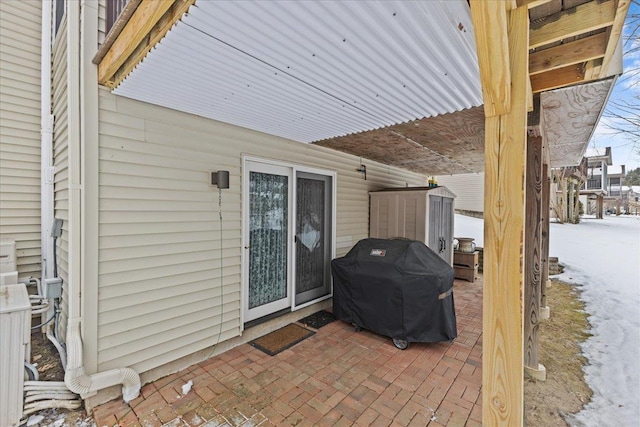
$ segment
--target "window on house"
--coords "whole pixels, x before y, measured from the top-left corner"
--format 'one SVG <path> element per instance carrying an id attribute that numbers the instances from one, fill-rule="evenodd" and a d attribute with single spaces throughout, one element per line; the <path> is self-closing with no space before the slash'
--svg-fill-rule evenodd
<path id="1" fill-rule="evenodd" d="M 125 6 L 128 2 L 128 0 L 107 0 L 106 5 L 106 24 L 105 33 L 108 34 L 122 12 Z"/>
<path id="2" fill-rule="evenodd" d="M 600 189 L 601 187 L 601 181 L 598 177 L 598 179 L 589 179 L 587 182 L 587 189 Z"/>
<path id="3" fill-rule="evenodd" d="M 55 22 L 55 27 L 54 34 L 57 34 L 59 29 L 66 10 L 66 1 L 64 0 L 55 0 L 54 6 Z"/>

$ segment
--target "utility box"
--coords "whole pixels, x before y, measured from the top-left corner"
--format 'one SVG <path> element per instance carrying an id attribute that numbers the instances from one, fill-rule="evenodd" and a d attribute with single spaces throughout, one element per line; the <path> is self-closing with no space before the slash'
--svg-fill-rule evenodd
<path id="1" fill-rule="evenodd" d="M 16 255 L 16 243 L 12 240 L 0 239 L 0 273 L 9 273 L 13 272 L 17 270 Z"/>
<path id="2" fill-rule="evenodd" d="M 0 419 L 0 426 L 17 426 L 22 418 L 24 399 L 24 366 L 25 358 L 30 341 L 30 330 L 31 306 L 25 284 L 10 285 L 0 286 Z"/>
<path id="3" fill-rule="evenodd" d="M 14 240 L 0 239 L 0 286 L 15 284 L 18 282 L 18 278 L 16 256 L 16 244 Z"/>
<path id="4" fill-rule="evenodd" d="M 453 252 L 454 204 L 455 194 L 445 187 L 422 187 L 390 188 L 370 193 L 370 237 L 387 239 L 402 238 L 420 241 L 424 243 L 451 266 L 453 262 Z"/>

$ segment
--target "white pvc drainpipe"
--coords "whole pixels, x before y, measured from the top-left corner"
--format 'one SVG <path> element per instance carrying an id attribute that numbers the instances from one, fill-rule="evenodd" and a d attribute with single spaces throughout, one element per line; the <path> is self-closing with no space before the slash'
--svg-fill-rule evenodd
<path id="1" fill-rule="evenodd" d="M 82 254 L 81 250 L 83 225 L 82 220 L 82 200 L 83 192 L 81 128 L 83 124 L 82 108 L 85 96 L 82 84 L 97 84 L 97 75 L 86 75 L 86 81 L 81 73 L 85 61 L 90 61 L 90 57 L 93 53 L 83 53 L 81 47 L 81 21 L 83 25 L 82 31 L 86 41 L 91 39 L 89 34 L 97 33 L 97 7 L 95 2 L 84 0 L 67 2 L 68 69 L 68 115 L 69 211 L 68 231 L 69 241 L 68 278 L 67 282 L 69 299 L 68 304 L 69 315 L 66 338 L 67 352 L 67 368 L 65 374 L 65 384 L 72 391 L 86 397 L 108 387 L 121 384 L 124 401 L 129 402 L 139 395 L 141 384 L 138 373 L 130 368 L 114 369 L 89 375 L 84 370 L 81 330 L 82 316 L 80 295 L 82 290 Z M 94 46 L 87 46 L 88 51 L 97 49 L 97 41 Z M 84 47 L 92 43 L 83 43 Z M 82 21 L 80 14 L 82 9 Z"/>
<path id="2" fill-rule="evenodd" d="M 54 214 L 53 202 L 54 198 L 53 180 L 54 176 L 53 159 L 53 116 L 51 112 L 51 56 L 52 34 L 52 0 L 44 0 L 42 4 L 41 65 L 41 257 L 42 283 L 47 278 L 53 278 L 53 256 L 51 230 Z"/>

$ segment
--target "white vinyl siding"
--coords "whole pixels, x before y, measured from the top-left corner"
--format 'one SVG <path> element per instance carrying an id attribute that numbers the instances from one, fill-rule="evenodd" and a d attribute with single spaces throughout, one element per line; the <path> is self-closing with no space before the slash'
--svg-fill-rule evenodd
<path id="1" fill-rule="evenodd" d="M 484 173 L 473 173 L 471 174 L 465 174 L 441 176 L 437 177 L 438 184 L 446 187 L 456 195 L 455 204 L 455 209 L 461 211 L 484 212 Z"/>
<path id="2" fill-rule="evenodd" d="M 16 241 L 18 276 L 41 276 L 40 195 L 40 100 L 41 4 L 39 0 L 25 1 L 0 1 L 0 192 L 0 238 Z"/>
<path id="3" fill-rule="evenodd" d="M 63 279 L 63 293 L 62 302 L 61 331 L 65 330 L 68 311 L 67 306 L 68 296 L 66 283 L 68 283 L 68 212 L 68 133 L 67 106 L 68 102 L 67 93 L 67 35 L 66 17 L 64 18 L 58 31 L 53 49 L 52 90 L 52 97 L 54 121 L 53 148 L 53 161 L 55 169 L 54 184 L 54 218 L 63 219 L 62 234 L 56 244 L 58 276 Z"/>
<path id="4" fill-rule="evenodd" d="M 368 236 L 368 192 L 390 186 L 425 185 L 424 176 L 367 161 L 367 181 L 357 170 L 360 159 L 330 149 L 302 144 L 187 114 L 115 96 L 101 88 L 100 95 L 99 178 L 99 272 L 98 363 L 101 370 L 127 365 L 144 372 L 212 345 L 240 334 L 242 249 L 241 244 L 241 167 L 243 154 L 337 171 L 337 256 L 343 255 L 359 240 Z M 218 214 L 218 189 L 208 185 L 209 171 L 230 170 L 230 188 L 222 191 L 222 242 Z"/>

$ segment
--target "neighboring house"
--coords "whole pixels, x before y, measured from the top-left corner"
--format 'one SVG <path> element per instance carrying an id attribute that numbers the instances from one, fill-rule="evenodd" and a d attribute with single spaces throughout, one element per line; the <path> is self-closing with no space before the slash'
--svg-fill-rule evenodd
<path id="1" fill-rule="evenodd" d="M 41 177 L 48 178 L 49 165 L 31 146 L 53 153 L 53 200 L 42 197 L 42 209 L 64 222 L 56 248 L 58 274 L 63 280 L 61 329 L 72 357 L 66 379 L 90 406 L 121 393 L 121 377 L 155 380 L 330 305 L 330 260 L 347 252 L 358 240 L 368 237 L 369 192 L 385 187 L 425 186 L 427 175 L 474 172 L 475 182 L 483 182 L 486 117 L 471 12 L 467 1 L 378 3 L 344 2 L 292 2 L 268 3 L 169 1 L 58 1 L 52 2 L 0 2 L 2 26 L 34 38 L 18 51 L 3 31 L 2 47 L 14 56 L 3 62 L 2 83 L 17 81 L 12 97 L 29 97 L 12 103 L 2 124 L 2 153 L 13 152 L 16 166 L 2 171 L 2 225 L 28 221 L 24 229 L 8 230 L 5 235 L 19 242 L 21 273 L 38 273 L 40 231 L 47 236 L 48 220 L 37 221 Z M 622 65 L 614 53 L 619 40 L 611 38 L 596 68 L 591 60 L 578 61 L 589 70 L 579 85 L 566 86 L 544 76 L 559 70 L 538 65 L 531 81 L 546 134 L 535 138 L 541 153 L 544 139 L 550 160 L 539 167 L 578 163 Z M 565 10 L 562 4 L 556 9 L 520 9 L 520 18 L 555 25 L 558 16 L 581 19 L 593 9 Z M 510 340 L 485 341 L 485 352 L 509 344 L 509 376 L 522 374 L 522 361 Z M 522 292 L 515 292 L 497 305 L 520 314 Z M 40 22 L 52 53 L 42 52 L 42 71 L 36 60 Z M 501 206 L 525 203 L 521 188 L 511 185 L 508 200 L 500 200 Z M 51 145 L 47 146 L 45 125 L 39 141 L 38 121 L 54 115 Z M 622 19 L 611 20 L 598 38 L 619 34 Z M 592 1 L 588 7 L 626 14 L 612 2 Z M 543 38 L 535 48 L 534 60 L 553 42 Z M 509 390 L 509 401 L 521 402 L 521 389 Z M 486 192 L 507 192 L 491 181 Z M 502 310 L 496 313 L 485 311 L 499 325 Z M 494 118 L 506 121 L 510 113 L 497 111 Z M 516 253 L 517 266 L 500 270 L 518 272 L 521 260 Z M 471 188 L 474 198 L 482 194 L 482 185 Z M 512 139 L 526 136 L 514 125 Z M 38 89 L 38 69 L 47 85 Z M 464 207 L 479 209 L 477 198 Z M 353 25 L 338 25 L 337 15 Z M 514 173 L 519 183 L 525 165 Z M 500 170 L 501 158 L 488 171 Z M 15 206 L 5 210 L 5 199 Z"/>
<path id="2" fill-rule="evenodd" d="M 608 195 L 605 198 L 605 210 L 610 213 L 622 214 L 628 212 L 628 206 L 629 188 L 623 185 L 626 174 L 625 171 L 625 165 L 613 165 L 608 168 L 607 175 L 607 191 Z"/>
<path id="3" fill-rule="evenodd" d="M 588 148 L 583 156 L 587 159 L 587 178 L 580 192 L 581 199 L 584 206 L 584 213 L 588 215 L 594 215 L 598 218 L 602 218 L 604 213 L 604 199 L 608 194 L 608 167 L 612 165 L 612 161 L 611 146 L 604 148 Z"/>
<path id="4" fill-rule="evenodd" d="M 579 166 L 555 168 L 551 172 L 552 176 L 550 181 L 551 189 L 551 208 L 550 213 L 552 218 L 556 218 L 560 222 L 578 223 L 580 218 L 581 213 L 584 213 L 584 206 L 580 200 L 579 196 L 579 192 L 587 177 L 587 159 L 583 157 L 582 161 Z"/>
<path id="5" fill-rule="evenodd" d="M 629 186 L 630 189 L 628 197 L 629 208 L 626 212 L 637 215 L 640 213 L 640 186 Z"/>
<path id="6" fill-rule="evenodd" d="M 622 196 L 622 189 L 621 187 L 624 182 L 624 179 L 626 175 L 625 170 L 625 165 L 613 165 L 608 168 L 607 173 L 607 180 L 606 187 L 609 197 L 618 198 Z"/>
<path id="7" fill-rule="evenodd" d="M 41 35 L 42 3 L 38 0 L 28 1 L 0 1 L 0 191 L 2 198 L 0 205 L 0 239 L 16 241 L 18 274 L 22 277 L 28 276 L 41 277 L 41 211 L 40 207 L 41 179 Z"/>

